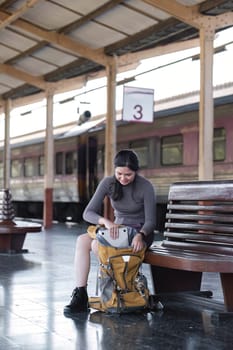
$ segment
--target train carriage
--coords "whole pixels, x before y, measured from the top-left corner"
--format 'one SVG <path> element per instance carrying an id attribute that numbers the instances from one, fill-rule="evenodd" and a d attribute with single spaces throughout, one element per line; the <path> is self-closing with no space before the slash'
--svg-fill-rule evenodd
<path id="1" fill-rule="evenodd" d="M 192 102 L 182 104 L 180 98 L 155 104 L 154 123 L 141 123 L 117 121 L 117 150 L 124 148 L 131 148 L 136 151 L 140 159 L 141 173 L 147 177 L 157 189 L 158 207 L 158 218 L 157 229 L 162 230 L 169 185 L 176 181 L 189 181 L 198 179 L 198 96 L 195 95 Z M 103 116 L 93 118 L 95 122 L 87 122 L 85 127 L 80 128 L 76 125 L 69 125 L 67 130 L 56 131 L 54 135 L 54 170 L 53 213 L 54 220 L 63 221 L 71 220 L 77 222 L 82 220 L 82 212 L 100 180 L 104 176 L 105 132 L 105 125 Z M 34 134 L 22 141 L 13 140 L 11 147 L 11 180 L 10 184 L 17 216 L 24 217 L 42 218 L 43 212 L 44 182 L 44 138 Z M 233 95 L 229 95 L 215 98 L 214 119 L 214 140 L 213 145 L 214 179 L 232 179 L 233 171 L 233 136 Z M 0 181 L 3 186 L 3 146 L 0 150 Z M 165 109 L 163 105 L 171 107 Z M 179 99 L 179 106 L 176 105 Z"/>

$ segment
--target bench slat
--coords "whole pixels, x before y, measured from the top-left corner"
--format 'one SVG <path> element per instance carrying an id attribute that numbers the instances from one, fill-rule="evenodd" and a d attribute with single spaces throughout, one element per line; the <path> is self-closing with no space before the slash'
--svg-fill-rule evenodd
<path id="1" fill-rule="evenodd" d="M 229 213 L 227 212 L 233 213 L 233 205 L 229 204 L 229 202 L 224 202 L 225 205 L 218 206 L 220 205 L 201 205 L 195 204 L 195 205 L 190 203 L 188 204 L 182 204 L 174 203 L 174 201 L 172 202 L 167 204 L 167 210 L 173 210 L 192 211 L 196 211 L 201 210 L 205 211 L 224 212 Z"/>
<path id="2" fill-rule="evenodd" d="M 233 183 L 231 180 L 225 181 L 196 181 L 188 183 L 184 182 L 178 182 L 170 186 L 168 200 L 197 200 L 210 201 L 208 200 L 217 201 L 233 201 Z"/>
<path id="3" fill-rule="evenodd" d="M 228 235 L 222 236 L 224 235 L 219 235 L 215 234 L 213 237 L 213 234 L 203 233 L 200 235 L 198 232 L 197 234 L 193 233 L 175 232 L 166 232 L 165 230 L 164 235 L 165 239 L 166 237 L 172 240 L 180 240 L 197 241 L 201 242 L 205 241 L 212 242 L 218 244 L 218 243 L 225 244 L 233 244 L 233 236 Z"/>
<path id="4" fill-rule="evenodd" d="M 206 215 L 182 213 L 167 213 L 166 215 L 166 219 L 171 220 L 171 219 L 185 221 L 209 221 L 225 223 L 232 223 L 233 225 L 233 215 L 222 215 L 212 214 L 210 215 L 206 214 Z"/>
<path id="5" fill-rule="evenodd" d="M 201 231 L 206 231 L 210 232 L 214 234 L 216 232 L 220 232 L 224 234 L 233 234 L 233 226 L 227 226 L 215 224 L 208 224 L 200 223 L 202 224 L 197 224 L 191 223 L 193 224 L 187 223 L 176 223 L 172 222 L 172 223 L 169 222 L 165 224 L 165 228 L 170 229 L 168 228 L 173 229 L 173 228 L 178 229 L 185 231 L 200 231 L 200 235 L 201 233 Z"/>
<path id="6" fill-rule="evenodd" d="M 232 256 L 233 256 L 233 247 L 231 247 L 220 245 L 217 246 L 213 244 L 203 243 L 199 242 L 199 243 L 184 241 L 186 242 L 168 240 L 164 240 L 163 242 L 163 246 L 167 248 L 174 247 L 178 248 L 183 249 L 199 252 L 201 251 L 207 253 L 209 252 L 223 255 L 226 254 Z"/>
<path id="7" fill-rule="evenodd" d="M 146 253 L 145 257 L 144 262 L 152 265 L 170 268 L 173 269 L 179 269 L 188 271 L 211 272 L 220 272 L 229 273 L 233 271 L 233 259 L 228 255 L 223 255 L 212 252 L 207 253 L 202 251 L 191 251 L 174 247 L 154 246 L 149 249 Z M 156 281 L 153 282 L 156 284 Z"/>

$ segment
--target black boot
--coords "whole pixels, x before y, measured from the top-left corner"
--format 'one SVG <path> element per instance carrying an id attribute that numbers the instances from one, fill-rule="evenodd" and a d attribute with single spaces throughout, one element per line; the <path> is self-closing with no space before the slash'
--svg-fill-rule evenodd
<path id="1" fill-rule="evenodd" d="M 65 306 L 64 309 L 64 314 L 67 316 L 69 316 L 76 313 L 84 312 L 88 312 L 88 297 L 86 289 L 86 287 L 79 287 L 75 288 L 72 294 L 72 298 L 70 304 Z"/>

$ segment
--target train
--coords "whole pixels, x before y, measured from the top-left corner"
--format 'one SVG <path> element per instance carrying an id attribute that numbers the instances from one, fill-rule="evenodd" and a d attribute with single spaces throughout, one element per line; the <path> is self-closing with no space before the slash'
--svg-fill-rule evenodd
<path id="1" fill-rule="evenodd" d="M 117 139 L 117 150 L 125 148 L 134 149 L 138 155 L 140 163 L 140 173 L 151 181 L 156 191 L 157 197 L 157 230 L 161 231 L 164 226 L 165 215 L 168 191 L 170 184 L 177 181 L 185 181 L 198 180 L 198 130 L 199 108 L 199 92 L 193 92 L 155 102 L 154 107 L 154 121 L 150 123 L 127 122 L 118 117 L 116 121 Z M 53 201 L 53 219 L 61 222 L 71 221 L 76 222 L 82 221 L 82 214 L 84 209 L 104 174 L 105 144 L 105 115 L 91 117 L 86 123 L 80 125 L 71 123 L 54 128 L 54 178 Z M 44 135 L 39 132 L 11 139 L 11 173 L 10 184 L 15 212 L 17 217 L 35 218 L 39 219 L 43 217 L 44 185 Z M 214 179 L 233 179 L 233 84 L 216 89 L 214 101 L 214 134 L 213 145 Z M 3 187 L 3 144 L 0 144 L 0 186 Z"/>

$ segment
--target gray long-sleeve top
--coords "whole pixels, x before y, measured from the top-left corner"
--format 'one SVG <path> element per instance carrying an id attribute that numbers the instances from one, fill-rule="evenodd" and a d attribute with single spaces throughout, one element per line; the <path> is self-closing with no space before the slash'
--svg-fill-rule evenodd
<path id="1" fill-rule="evenodd" d="M 134 181 L 128 185 L 122 186 L 123 191 L 123 195 L 122 199 L 114 201 L 111 197 L 111 188 L 114 178 L 113 176 L 105 177 L 99 184 L 94 195 L 85 209 L 83 216 L 84 220 L 93 224 L 98 224 L 99 217 L 102 217 L 102 207 L 105 196 L 110 197 L 111 204 L 114 210 L 115 223 L 125 225 L 142 225 L 141 230 L 143 230 L 146 235 L 150 233 L 155 229 L 156 219 L 156 197 L 154 189 L 150 181 L 138 174 L 137 174 Z"/>

